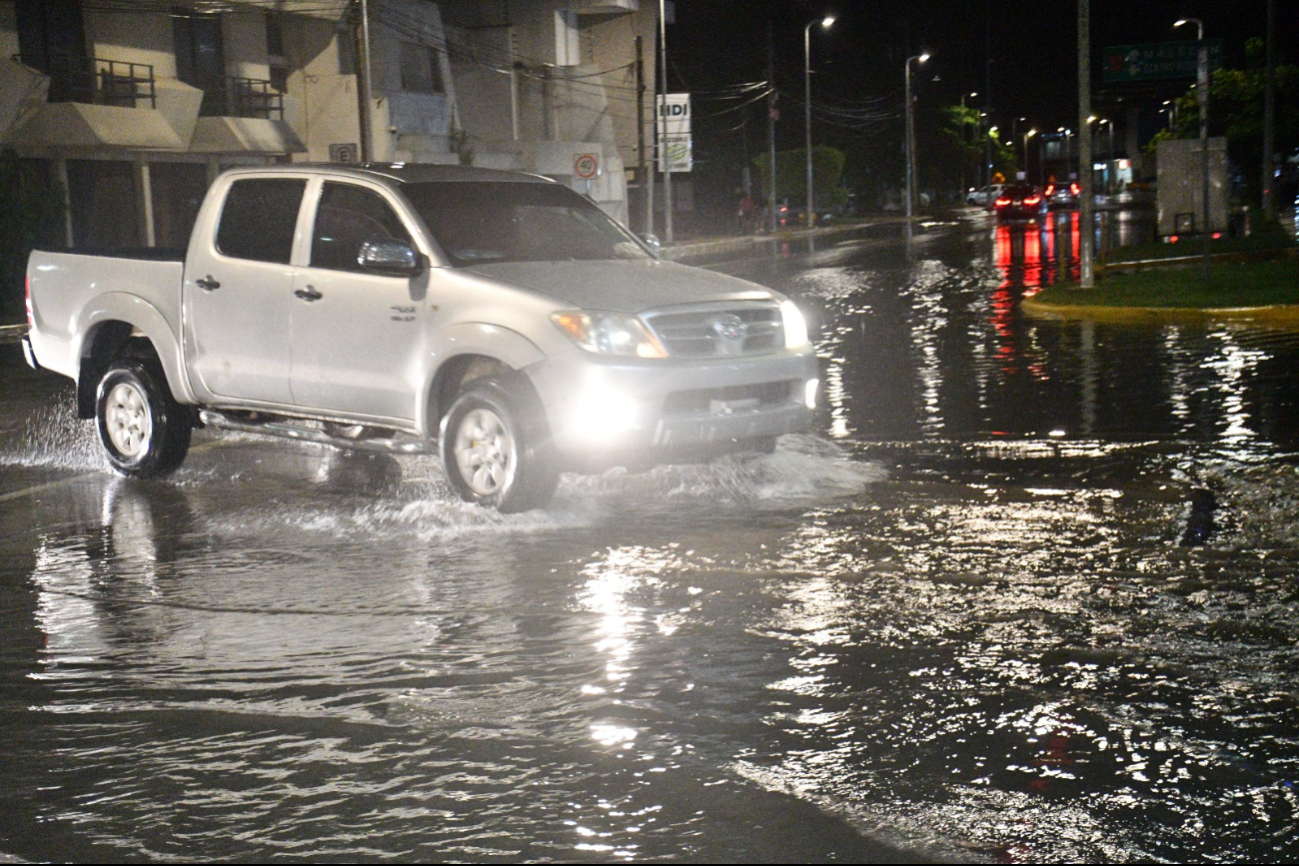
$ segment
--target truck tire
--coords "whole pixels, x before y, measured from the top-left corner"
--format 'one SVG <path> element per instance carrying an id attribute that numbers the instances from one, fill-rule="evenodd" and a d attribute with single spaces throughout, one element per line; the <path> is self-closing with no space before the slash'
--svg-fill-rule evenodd
<path id="1" fill-rule="evenodd" d="M 96 421 L 99 435 L 109 461 L 118 472 L 131 477 L 148 478 L 169 474 L 181 465 L 190 445 L 193 423 L 191 413 L 174 401 L 160 365 L 156 361 L 136 358 L 119 358 L 111 363 L 98 384 L 96 399 Z"/>
<path id="2" fill-rule="evenodd" d="M 462 500 L 495 508 L 504 513 L 514 513 L 542 507 L 549 502 L 557 485 L 558 473 L 537 408 L 523 387 L 495 377 L 471 381 L 452 403 L 440 424 L 439 451 L 448 481 Z"/>

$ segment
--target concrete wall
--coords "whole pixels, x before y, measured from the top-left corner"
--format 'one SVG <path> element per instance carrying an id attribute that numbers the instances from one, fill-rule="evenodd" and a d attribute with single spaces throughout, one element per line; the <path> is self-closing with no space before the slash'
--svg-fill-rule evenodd
<path id="1" fill-rule="evenodd" d="M 166 13 L 152 12 L 131 13 L 127 12 L 98 12 L 88 8 L 84 14 L 86 37 L 90 54 L 100 59 L 151 65 L 157 78 L 175 78 L 177 73 L 171 15 Z"/>
<path id="2" fill-rule="evenodd" d="M 8 59 L 19 52 L 19 44 L 16 29 L 16 16 L 13 2 L 0 2 L 0 57 Z"/>

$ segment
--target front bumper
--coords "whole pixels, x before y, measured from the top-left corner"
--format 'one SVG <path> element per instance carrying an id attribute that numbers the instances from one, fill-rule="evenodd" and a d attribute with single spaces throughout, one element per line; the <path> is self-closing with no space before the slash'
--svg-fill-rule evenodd
<path id="1" fill-rule="evenodd" d="M 647 361 L 609 360 L 583 353 L 566 355 L 562 360 L 529 370 L 545 408 L 554 445 L 566 466 L 595 470 L 621 464 L 647 464 L 690 461 L 747 448 L 764 439 L 806 429 L 811 422 L 819 383 L 817 358 L 810 348 L 749 357 L 686 361 L 658 360 Z"/>

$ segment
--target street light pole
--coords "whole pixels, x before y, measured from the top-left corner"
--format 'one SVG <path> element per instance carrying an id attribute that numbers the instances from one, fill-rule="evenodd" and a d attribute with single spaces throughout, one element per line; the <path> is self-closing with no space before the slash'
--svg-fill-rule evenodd
<path id="1" fill-rule="evenodd" d="M 1197 56 L 1197 93 L 1199 108 L 1199 120 L 1202 161 L 1202 223 L 1200 227 L 1204 243 L 1204 269 L 1206 281 L 1209 275 L 1209 248 L 1210 226 L 1208 132 L 1208 109 L 1210 82 L 1208 63 L 1208 48 L 1203 44 L 1204 36 L 1204 26 L 1202 20 L 1195 18 L 1184 18 L 1174 22 L 1173 27 L 1177 28 L 1188 23 L 1195 23 L 1197 28 L 1198 51 Z"/>
<path id="2" fill-rule="evenodd" d="M 965 197 L 966 191 L 966 169 L 968 161 L 968 155 L 964 150 L 964 146 L 966 142 L 966 131 L 967 124 L 964 112 L 966 108 L 965 102 L 966 98 L 974 98 L 978 96 L 978 92 L 971 92 L 960 97 L 961 113 L 961 119 L 960 136 L 962 148 L 961 157 L 961 195 Z"/>
<path id="3" fill-rule="evenodd" d="M 1189 23 L 1195 23 L 1197 28 L 1197 41 L 1203 41 L 1204 37 L 1204 25 L 1201 19 L 1188 17 L 1174 22 L 1173 27 L 1177 28 Z"/>
<path id="4" fill-rule="evenodd" d="M 1024 166 L 1025 182 L 1029 181 L 1029 169 L 1028 142 L 1029 138 L 1036 134 L 1037 130 L 1034 128 L 1026 132 L 1023 138 L 1023 150 Z"/>
<path id="5" fill-rule="evenodd" d="M 813 163 L 811 129 L 810 55 L 810 29 L 817 21 L 812 21 L 806 25 L 804 34 L 805 62 L 805 138 L 806 160 L 807 210 L 806 224 L 809 229 L 814 227 L 815 219 L 813 179 Z M 827 15 L 820 22 L 823 29 L 827 29 L 836 21 L 833 16 Z"/>
<path id="6" fill-rule="evenodd" d="M 1013 155 L 1013 145 L 1018 136 L 1017 128 L 1020 121 L 1026 121 L 1027 117 L 1018 117 L 1012 120 L 1012 134 L 1010 142 L 1010 146 L 1012 149 L 1012 157 Z M 1024 181 L 1027 182 L 1027 168 L 1025 168 L 1025 174 Z"/>
<path id="7" fill-rule="evenodd" d="M 913 214 L 914 185 L 915 173 L 914 160 L 915 154 L 913 112 L 911 84 L 911 62 L 916 59 L 921 65 L 928 60 L 930 56 L 927 52 L 907 58 L 905 65 L 905 117 L 906 121 L 905 138 L 906 173 L 906 215 L 909 227 Z"/>

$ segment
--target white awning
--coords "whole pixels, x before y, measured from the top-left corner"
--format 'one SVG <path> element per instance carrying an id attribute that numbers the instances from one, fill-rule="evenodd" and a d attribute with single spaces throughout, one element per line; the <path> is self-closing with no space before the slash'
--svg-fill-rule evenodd
<path id="1" fill-rule="evenodd" d="M 187 144 L 157 110 L 97 105 L 65 102 L 42 104 L 5 137 L 6 143 L 22 148 L 73 148 L 78 149 L 123 148 L 127 149 L 185 151 Z"/>
<path id="2" fill-rule="evenodd" d="M 303 153 L 308 149 L 285 121 L 253 118 L 223 117 L 199 117 L 196 123 L 189 150 L 196 153 L 250 153 L 273 154 Z"/>

